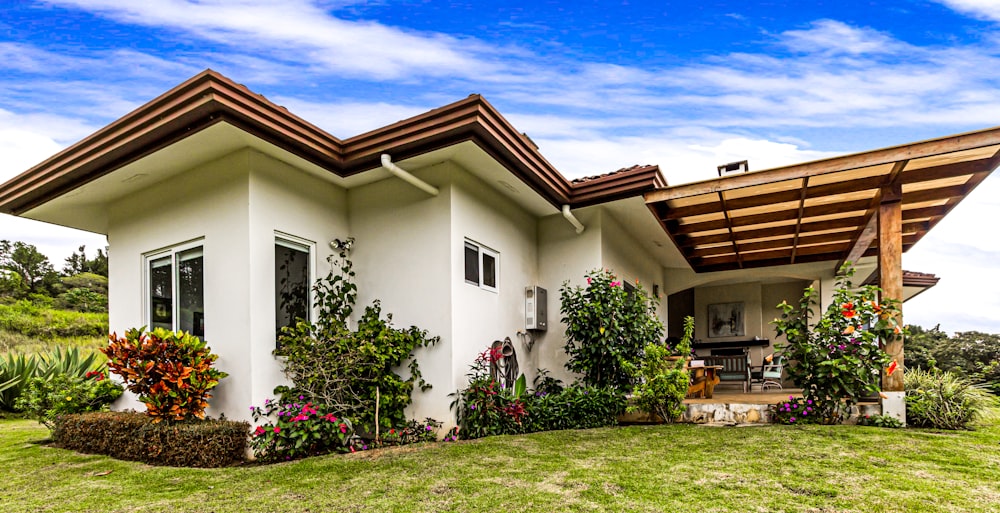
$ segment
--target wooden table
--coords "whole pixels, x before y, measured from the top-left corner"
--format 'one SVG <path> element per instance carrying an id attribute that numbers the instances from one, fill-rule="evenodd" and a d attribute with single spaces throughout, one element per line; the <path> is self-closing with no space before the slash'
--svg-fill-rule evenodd
<path id="1" fill-rule="evenodd" d="M 720 381 L 718 373 L 724 367 L 720 365 L 705 365 L 707 366 L 691 367 L 688 368 L 691 374 L 691 383 L 688 390 L 687 397 L 695 397 L 712 398 L 714 393 L 714 388 Z"/>

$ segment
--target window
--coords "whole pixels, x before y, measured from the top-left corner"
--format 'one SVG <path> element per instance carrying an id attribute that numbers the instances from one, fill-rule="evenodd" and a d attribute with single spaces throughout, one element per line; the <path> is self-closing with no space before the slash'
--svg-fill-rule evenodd
<path id="1" fill-rule="evenodd" d="M 309 321 L 310 301 L 311 267 L 310 250 L 308 245 L 278 237 L 276 237 L 274 246 L 275 312 L 275 321 L 276 337 L 280 334 L 282 328 L 294 325 L 301 320 Z"/>
<path id="2" fill-rule="evenodd" d="M 147 256 L 148 325 L 152 328 L 164 328 L 170 330 L 183 330 L 199 337 L 204 337 L 204 304 L 203 251 L 201 246 L 192 246 L 189 245 Z"/>
<path id="3" fill-rule="evenodd" d="M 498 290 L 499 253 L 495 251 L 470 241 L 465 241 L 465 279 L 467 283 L 475 285 L 483 289 L 495 292 Z"/>

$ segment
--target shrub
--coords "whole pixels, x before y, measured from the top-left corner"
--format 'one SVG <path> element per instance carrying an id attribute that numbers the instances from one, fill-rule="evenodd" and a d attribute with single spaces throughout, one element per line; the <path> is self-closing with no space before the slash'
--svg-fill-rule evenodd
<path id="1" fill-rule="evenodd" d="M 891 415 L 874 414 L 876 415 L 864 415 L 858 418 L 857 424 L 863 426 L 870 426 L 888 428 L 899 428 L 903 427 L 903 423 L 897 418 Z"/>
<path id="2" fill-rule="evenodd" d="M 184 332 L 175 333 L 159 328 L 147 334 L 141 329 L 130 329 L 123 338 L 112 333 L 109 345 L 101 350 L 109 359 L 108 368 L 123 379 L 128 390 L 136 394 L 146 406 L 148 415 L 158 421 L 164 419 L 177 421 L 204 417 L 210 392 L 227 374 L 211 367 L 219 356 L 211 353 L 206 343 L 199 338 Z"/>
<path id="3" fill-rule="evenodd" d="M 769 406 L 769 411 L 771 422 L 779 424 L 808 424 L 827 423 L 827 419 L 823 416 L 823 410 L 817 406 L 813 399 L 805 398 L 797 398 L 793 396 L 789 396 L 789 400 Z"/>
<path id="4" fill-rule="evenodd" d="M 617 418 L 626 410 L 626 397 L 615 389 L 572 385 L 551 393 L 535 391 L 526 395 L 524 399 L 526 414 L 524 432 L 532 432 L 569 429 L 585 429 L 617 425 Z"/>
<path id="5" fill-rule="evenodd" d="M 432 442 L 437 440 L 437 431 L 443 424 L 431 418 L 425 418 L 423 422 L 418 421 L 414 419 L 409 420 L 406 425 L 400 428 L 390 428 L 388 431 L 381 433 L 377 439 L 367 439 L 369 445 L 373 447 L 381 447 L 406 445 L 423 442 Z"/>
<path id="6" fill-rule="evenodd" d="M 231 465 L 242 461 L 246 452 L 249 423 L 223 420 L 203 420 L 190 422 L 158 423 L 152 418 L 144 414 L 132 412 L 99 412 L 67 415 L 60 417 L 53 432 L 53 439 L 60 447 L 87 453 L 103 454 L 118 459 L 144 462 L 149 464 L 188 467 L 217 467 Z"/>
<path id="7" fill-rule="evenodd" d="M 255 423 L 265 419 L 265 423 L 256 427 L 251 438 L 250 445 L 256 458 L 263 461 L 273 461 L 288 460 L 324 454 L 331 452 L 348 450 L 348 441 L 355 433 L 350 421 L 345 418 L 339 418 L 322 406 L 315 406 L 311 403 L 282 403 L 268 399 L 262 408 L 250 407 Z"/>
<path id="8" fill-rule="evenodd" d="M 571 371 L 582 374 L 582 381 L 588 385 L 600 387 L 614 387 L 626 392 L 632 389 L 635 374 L 633 369 L 646 345 L 657 342 L 662 335 L 663 327 L 656 314 L 656 299 L 648 297 L 639 285 L 634 291 L 626 291 L 622 283 L 609 270 L 597 270 L 586 274 L 587 288 L 570 287 L 567 281 L 560 290 L 562 322 L 566 324 L 567 341 L 564 348 L 569 357 L 566 368 Z"/>
<path id="9" fill-rule="evenodd" d="M 284 402 L 294 402 L 298 395 L 315 404 L 322 404 L 365 425 L 374 425 L 376 421 L 385 428 L 406 423 L 405 409 L 412 401 L 411 395 L 416 385 L 423 391 L 431 387 L 423 379 L 413 351 L 433 345 L 440 339 L 414 326 L 407 329 L 393 328 L 391 313 L 382 319 L 381 304 L 377 300 L 366 308 L 354 332 L 348 328 L 348 317 L 353 312 L 357 290 L 353 280 L 352 263 L 347 256 L 354 239 L 338 241 L 340 261 L 330 263 L 339 266 L 339 273 L 333 270 L 313 287 L 320 314 L 316 323 L 299 322 L 296 326 L 284 329 L 274 354 L 285 358 L 283 371 L 293 385 L 274 389 Z M 395 372 L 407 362 L 408 377 L 404 378 Z"/>
<path id="10" fill-rule="evenodd" d="M 98 354 L 92 352 L 83 358 L 78 348 L 64 349 L 57 347 L 49 352 L 36 355 L 9 354 L 4 358 L 0 358 L 0 409 L 11 411 L 18 411 L 17 399 L 22 396 L 32 378 L 48 379 L 54 376 L 63 375 L 79 378 L 85 377 L 88 372 L 102 370 L 104 363 L 98 360 Z"/>
<path id="11" fill-rule="evenodd" d="M 674 350 L 683 356 L 691 352 L 690 345 L 693 334 L 694 320 L 691 316 L 684 319 L 684 336 L 674 349 L 659 343 L 648 344 L 645 348 L 641 365 L 637 373 L 640 379 L 635 388 L 634 397 L 636 407 L 646 412 L 658 414 L 665 422 L 672 422 L 679 418 L 685 411 L 683 403 L 689 389 L 690 373 L 684 368 L 687 360 L 683 357 L 671 362 L 668 358 Z"/>
<path id="12" fill-rule="evenodd" d="M 987 413 L 987 409 L 996 404 L 996 399 L 981 386 L 975 385 L 968 379 L 946 371 L 927 371 L 916 369 L 907 372 L 904 376 L 907 423 L 911 426 L 953 430 L 970 429 L 972 424 Z"/>
<path id="13" fill-rule="evenodd" d="M 502 356 L 497 349 L 490 348 L 481 353 L 471 366 L 468 376 L 469 382 L 467 387 L 458 391 L 451 407 L 457 409 L 457 421 L 464 438 L 479 438 L 485 436 L 523 432 L 521 421 L 525 414 L 524 405 L 512 390 L 504 389 L 490 375 L 490 364 Z"/>
<path id="14" fill-rule="evenodd" d="M 871 285 L 854 290 L 849 279 L 854 271 L 845 266 L 834 293 L 831 305 L 812 327 L 812 308 L 815 304 L 816 291 L 811 287 L 806 289 L 797 309 L 784 302 L 777 306 L 783 311 L 781 318 L 774 321 L 778 335 L 785 335 L 787 343 L 782 349 L 783 355 L 792 362 L 787 368 L 790 376 L 803 390 L 803 395 L 811 400 L 825 422 L 836 423 L 843 418 L 844 407 L 856 403 L 858 399 L 879 392 L 881 369 L 891 363 L 889 357 L 879 346 L 879 342 L 888 340 L 903 333 L 896 320 L 898 315 L 898 301 L 890 300 L 877 301 L 879 289 Z M 889 374 L 896 367 L 890 365 Z"/>
<path id="15" fill-rule="evenodd" d="M 123 393 L 123 387 L 106 378 L 105 373 L 98 371 L 93 371 L 83 378 L 67 374 L 59 374 L 49 377 L 36 377 L 29 380 L 26 389 L 16 403 L 18 409 L 27 412 L 51 430 L 55 428 L 56 419 L 62 415 L 107 410 L 109 405 Z"/>
<path id="16" fill-rule="evenodd" d="M 535 383 L 537 389 L 523 392 L 518 388 L 503 388 L 489 376 L 489 363 L 498 357 L 491 349 L 480 354 L 471 367 L 468 386 L 454 394 L 456 398 L 451 407 L 457 410 L 458 430 L 447 437 L 471 439 L 494 435 L 523 433 L 552 430 L 593 428 L 617 424 L 617 416 L 625 411 L 626 400 L 623 394 L 610 387 L 595 387 L 584 385 L 563 386 L 558 380 L 548 377 L 541 371 Z"/>

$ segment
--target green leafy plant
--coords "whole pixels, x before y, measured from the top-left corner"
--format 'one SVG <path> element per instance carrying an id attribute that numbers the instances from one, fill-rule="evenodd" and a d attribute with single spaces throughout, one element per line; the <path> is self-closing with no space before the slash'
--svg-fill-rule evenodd
<path id="1" fill-rule="evenodd" d="M 468 375 L 468 385 L 454 394 L 455 399 L 450 406 L 457 411 L 457 422 L 464 438 L 478 438 L 486 436 L 522 432 L 522 421 L 525 415 L 524 404 L 519 398 L 515 398 L 511 390 L 505 389 L 491 377 L 490 364 L 503 357 L 498 348 L 491 347 L 478 355 L 471 366 Z"/>
<path id="2" fill-rule="evenodd" d="M 816 291 L 811 287 L 807 288 L 797 308 L 784 302 L 777 306 L 783 311 L 781 318 L 773 321 L 778 335 L 784 335 L 787 342 L 782 348 L 783 354 L 790 363 L 786 369 L 793 381 L 802 387 L 804 396 L 812 401 L 821 418 L 833 424 L 842 420 L 846 408 L 856 403 L 859 398 L 878 393 L 881 370 L 886 367 L 890 373 L 897 367 L 880 347 L 880 342 L 904 334 L 897 322 L 899 302 L 895 300 L 878 301 L 879 288 L 872 286 L 865 286 L 855 290 L 849 280 L 854 271 L 846 265 L 842 269 L 831 304 L 824 314 L 810 327 L 812 309 L 816 302 Z"/>
<path id="3" fill-rule="evenodd" d="M 30 379 L 24 392 L 16 403 L 18 409 L 28 413 L 51 430 L 55 429 L 57 419 L 63 415 L 107 410 L 109 405 L 123 393 L 123 387 L 107 378 L 103 371 L 92 371 L 83 377 L 60 373 L 50 377 L 37 377 Z"/>
<path id="4" fill-rule="evenodd" d="M 685 412 L 683 401 L 687 394 L 690 378 L 689 372 L 685 369 L 686 358 L 682 357 L 672 361 L 668 358 L 674 351 L 684 356 L 690 353 L 694 327 L 694 318 L 689 316 L 684 319 L 684 334 L 677 346 L 672 348 L 660 343 L 647 344 L 637 373 L 640 380 L 634 390 L 635 408 L 659 415 L 665 422 L 673 422 Z"/>
<path id="5" fill-rule="evenodd" d="M 204 340 L 185 332 L 172 332 L 158 327 L 148 334 L 142 329 L 129 329 L 123 338 L 112 333 L 109 345 L 101 350 L 109 359 L 108 368 L 123 379 L 129 391 L 135 393 L 146 406 L 146 413 L 156 421 L 163 420 L 178 421 L 204 417 L 211 391 L 228 374 L 212 367 L 219 355 L 212 354 Z"/>
<path id="6" fill-rule="evenodd" d="M 812 398 L 800 398 L 790 395 L 788 400 L 769 406 L 770 422 L 780 424 L 813 424 L 826 423 L 822 411 Z"/>
<path id="7" fill-rule="evenodd" d="M 664 329 L 656 314 L 656 300 L 647 296 L 639 284 L 633 291 L 627 291 L 620 280 L 608 270 L 595 270 L 586 275 L 587 287 L 572 287 L 566 282 L 561 289 L 561 321 L 566 324 L 567 341 L 564 348 L 569 357 L 566 368 L 582 375 L 583 384 L 600 387 L 614 387 L 626 392 L 631 390 L 635 376 L 634 368 L 646 346 L 659 340 Z"/>
<path id="8" fill-rule="evenodd" d="M 102 370 L 104 366 L 103 357 L 99 358 L 99 353 L 91 352 L 83 356 L 79 348 L 62 348 L 57 346 L 49 352 L 29 355 L 11 353 L 0 359 L 0 409 L 11 411 L 20 411 L 17 401 L 23 394 L 31 380 L 37 378 L 43 380 L 62 375 L 83 379 L 89 372 Z"/>
<path id="9" fill-rule="evenodd" d="M 468 385 L 454 394 L 455 399 L 451 406 L 457 413 L 458 429 L 446 437 L 472 439 L 495 435 L 566 429 L 579 429 L 615 425 L 618 416 L 625 411 L 626 401 L 624 395 L 610 387 L 596 387 L 584 385 L 563 386 L 559 380 L 549 377 L 545 371 L 541 371 L 535 380 L 535 390 L 520 391 L 517 384 L 510 388 L 501 387 L 490 375 L 490 364 L 501 356 L 497 350 L 491 348 L 480 354 L 470 368 Z"/>
<path id="10" fill-rule="evenodd" d="M 15 411 L 16 401 L 21 395 L 28 382 L 36 376 L 40 360 L 34 355 L 17 354 L 11 353 L 0 359 L 0 410 Z"/>
<path id="11" fill-rule="evenodd" d="M 899 419 L 891 415 L 873 414 L 875 415 L 863 415 L 858 418 L 857 424 L 863 426 L 870 426 L 886 428 L 902 428 L 903 424 Z"/>
<path id="12" fill-rule="evenodd" d="M 354 428 L 349 420 L 338 416 L 321 406 L 316 406 L 308 402 L 283 403 L 267 399 L 262 408 L 251 406 L 251 412 L 255 422 L 266 421 L 254 429 L 251 437 L 250 444 L 256 458 L 263 461 L 274 461 L 289 460 L 340 451 L 345 452 L 350 450 L 349 442 L 354 433 Z"/>
<path id="13" fill-rule="evenodd" d="M 283 372 L 293 384 L 274 389 L 284 402 L 294 402 L 298 395 L 315 404 L 322 404 L 365 425 L 388 427 L 403 425 L 406 421 L 405 408 L 412 402 L 412 392 L 416 386 L 425 391 L 431 387 L 423 379 L 414 350 L 434 345 L 439 339 L 414 326 L 406 329 L 393 328 L 391 314 L 382 317 L 381 304 L 378 300 L 364 309 L 356 330 L 349 329 L 348 318 L 354 310 L 358 287 L 353 283 L 354 271 L 348 253 L 354 240 L 335 241 L 340 249 L 339 260 L 330 260 L 334 269 L 314 286 L 316 306 L 320 313 L 317 323 L 301 321 L 294 326 L 284 329 L 274 354 L 285 358 Z M 403 377 L 396 371 L 405 364 L 409 377 Z"/>
<path id="14" fill-rule="evenodd" d="M 981 385 L 973 384 L 969 379 L 951 372 L 934 370 L 930 371 L 915 369 L 906 373 L 904 377 L 907 423 L 911 426 L 954 430 L 969 429 L 974 422 L 987 415 L 991 407 L 996 406 L 997 400 Z"/>

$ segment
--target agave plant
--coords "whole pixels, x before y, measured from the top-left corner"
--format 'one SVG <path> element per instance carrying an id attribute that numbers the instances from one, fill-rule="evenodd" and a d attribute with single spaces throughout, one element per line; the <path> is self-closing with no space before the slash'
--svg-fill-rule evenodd
<path id="1" fill-rule="evenodd" d="M 22 394 L 31 379 L 37 377 L 47 379 L 60 375 L 83 378 L 91 371 L 102 371 L 106 366 L 106 358 L 97 352 L 81 353 L 80 349 L 75 347 L 65 349 L 58 347 L 50 351 L 39 355 L 10 353 L 4 358 L 0 358 L 0 410 L 15 411 L 15 402 Z"/>
<path id="2" fill-rule="evenodd" d="M 7 354 L 6 358 L 0 358 L 0 409 L 13 411 L 15 401 L 21 394 L 28 381 L 36 375 L 39 367 L 39 360 L 35 355 L 13 354 Z"/>
<path id="3" fill-rule="evenodd" d="M 66 375 L 72 377 L 85 377 L 88 372 L 102 370 L 106 365 L 106 358 L 103 354 L 92 351 L 84 357 L 77 347 L 63 349 L 58 346 L 51 351 L 40 356 L 37 373 L 37 377 L 49 377 L 57 375 Z"/>

